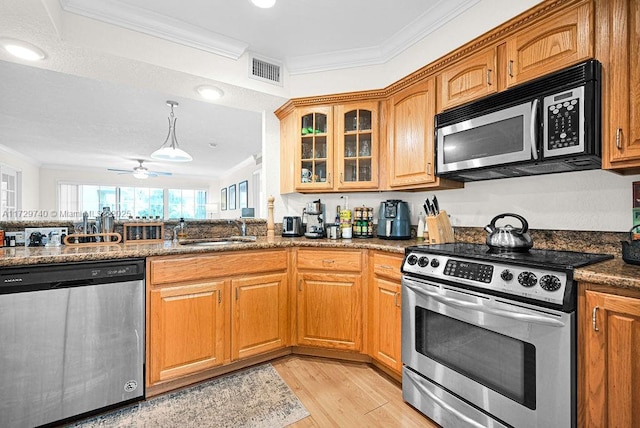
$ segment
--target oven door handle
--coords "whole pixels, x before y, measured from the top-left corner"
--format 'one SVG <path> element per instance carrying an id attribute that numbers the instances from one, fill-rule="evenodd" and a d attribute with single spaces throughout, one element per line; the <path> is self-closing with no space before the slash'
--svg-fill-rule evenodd
<path id="1" fill-rule="evenodd" d="M 445 304 L 458 307 L 472 309 L 483 312 L 513 319 L 520 321 L 530 322 L 557 327 L 562 327 L 566 324 L 559 320 L 539 315 L 524 314 L 506 310 L 499 309 L 487 306 L 481 303 L 477 303 L 462 301 L 454 298 L 450 298 L 443 295 L 425 290 L 407 281 L 403 284 L 416 293 L 424 295 Z"/>
<path id="2" fill-rule="evenodd" d="M 423 385 L 422 383 L 414 379 L 414 375 L 409 372 L 406 378 L 412 381 L 412 382 L 419 390 L 430 398 L 438 405 L 442 408 L 451 413 L 455 415 L 470 426 L 477 428 L 485 428 L 485 425 L 481 424 L 465 415 L 461 413 L 454 407 L 448 404 Z"/>

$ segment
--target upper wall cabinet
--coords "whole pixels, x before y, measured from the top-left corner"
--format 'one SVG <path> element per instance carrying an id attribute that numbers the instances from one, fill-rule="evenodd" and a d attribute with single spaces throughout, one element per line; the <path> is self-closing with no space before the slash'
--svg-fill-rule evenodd
<path id="1" fill-rule="evenodd" d="M 421 83 L 413 85 L 407 89 L 392 96 L 389 103 L 389 129 L 388 134 L 389 184 L 391 188 L 415 185 L 433 184 L 436 180 L 434 166 L 434 126 L 435 102 L 434 79 L 429 79 Z"/>
<path id="2" fill-rule="evenodd" d="M 551 16 L 528 28 L 523 29 L 507 39 L 506 46 L 507 86 L 510 87 L 593 57 L 593 2 L 583 2 L 572 8 L 563 10 Z"/>
<path id="3" fill-rule="evenodd" d="M 497 77 L 497 48 L 491 47 L 460 62 L 444 70 L 438 77 L 439 95 L 440 97 L 439 102 L 440 110 L 444 110 L 457 105 L 462 104 L 468 101 L 492 94 L 498 91 Z"/>
<path id="4" fill-rule="evenodd" d="M 297 192 L 306 193 L 321 192 L 378 190 L 378 162 L 379 144 L 378 101 L 365 101 L 355 103 L 306 107 L 297 108 L 281 120 L 281 193 Z"/>
<path id="5" fill-rule="evenodd" d="M 334 108 L 336 123 L 335 139 L 336 143 L 335 160 L 337 180 L 335 187 L 339 190 L 354 190 L 374 189 L 378 187 L 378 102 L 364 102 L 355 104 L 339 105 Z"/>
<path id="6" fill-rule="evenodd" d="M 498 42 L 447 67 L 438 76 L 438 112 L 545 75 L 593 57 L 593 6 L 591 2 L 582 2 L 569 8 L 560 10 L 529 26 L 520 30 Z"/>
<path id="7" fill-rule="evenodd" d="M 603 106 L 602 121 L 603 167 L 626 173 L 640 173 L 640 70 L 637 65 L 640 57 L 640 47 L 638 41 L 640 37 L 640 0 L 612 0 L 597 3 L 599 28 L 598 38 L 601 42 L 598 47 L 598 57 L 604 66 Z"/>

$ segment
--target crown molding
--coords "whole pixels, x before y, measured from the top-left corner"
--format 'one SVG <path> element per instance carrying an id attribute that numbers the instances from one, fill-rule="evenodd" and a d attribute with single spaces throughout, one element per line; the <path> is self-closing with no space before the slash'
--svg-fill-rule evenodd
<path id="1" fill-rule="evenodd" d="M 288 73 L 292 75 L 321 72 L 364 66 L 378 65 L 386 63 L 405 50 L 437 30 L 449 21 L 477 4 L 480 0 L 441 0 L 395 34 L 381 45 L 364 48 L 330 52 L 321 54 L 299 56 L 287 58 L 286 62 Z"/>
<path id="2" fill-rule="evenodd" d="M 179 44 L 205 51 L 236 60 L 240 58 L 249 46 L 247 43 L 159 14 L 140 8 L 124 4 L 116 0 L 59 0 L 62 8 L 66 12 L 72 13 L 118 26 L 173 42 Z"/>

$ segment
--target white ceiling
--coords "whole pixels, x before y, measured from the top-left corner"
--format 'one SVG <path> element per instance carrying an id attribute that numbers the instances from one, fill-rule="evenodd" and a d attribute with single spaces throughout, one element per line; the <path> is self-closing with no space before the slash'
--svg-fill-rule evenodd
<path id="1" fill-rule="evenodd" d="M 0 145 L 24 155 L 40 165 L 55 167 L 81 166 L 98 170 L 134 168 L 136 159 L 149 159 L 149 154 L 163 143 L 168 129 L 166 100 L 178 100 L 176 133 L 181 147 L 195 158 L 188 164 L 148 163 L 149 169 L 172 172 L 177 175 L 217 178 L 236 165 L 262 150 L 262 111 L 271 112 L 286 100 L 243 84 L 240 78 L 236 85 L 206 80 L 192 72 L 161 65 L 163 52 L 157 52 L 157 63 L 135 59 L 136 38 L 131 35 L 143 33 L 166 42 L 200 50 L 215 56 L 237 61 L 247 53 L 282 63 L 289 73 L 306 73 L 385 62 L 479 0 L 397 0 L 390 2 L 363 0 L 326 0 L 320 3 L 308 0 L 279 0 L 272 10 L 257 9 L 247 0 L 1 0 L 0 5 L 0 36 L 25 40 L 42 47 L 47 53 L 46 60 L 35 65 L 14 59 L 4 52 L 0 52 Z M 73 35 L 92 30 L 74 28 L 74 17 L 80 15 L 101 32 L 98 21 L 128 30 L 119 33 L 113 44 L 130 45 L 131 52 L 118 54 L 75 41 Z M 225 90 L 225 97 L 216 103 L 198 100 L 192 89 L 198 83 L 214 83 Z"/>

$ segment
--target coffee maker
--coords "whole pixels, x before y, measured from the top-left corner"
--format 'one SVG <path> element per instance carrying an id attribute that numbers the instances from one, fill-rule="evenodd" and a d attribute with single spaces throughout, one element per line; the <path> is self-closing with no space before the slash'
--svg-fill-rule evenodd
<path id="1" fill-rule="evenodd" d="M 410 239 L 411 235 L 410 218 L 408 203 L 400 200 L 388 200 L 381 203 L 379 211 L 377 234 L 378 237 L 384 239 Z"/>
<path id="2" fill-rule="evenodd" d="M 304 230 L 305 230 L 304 236 L 307 238 L 323 238 L 326 236 L 325 219 L 325 205 L 321 203 L 320 199 L 308 203 L 302 214 Z"/>

